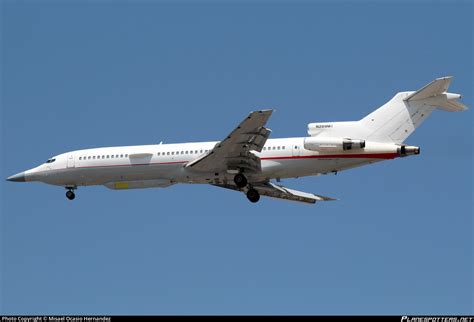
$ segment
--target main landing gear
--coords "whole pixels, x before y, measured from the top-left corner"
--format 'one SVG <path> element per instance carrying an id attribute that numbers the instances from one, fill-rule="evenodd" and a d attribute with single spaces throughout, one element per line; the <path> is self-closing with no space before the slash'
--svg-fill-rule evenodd
<path id="1" fill-rule="evenodd" d="M 238 188 L 244 188 L 247 184 L 248 182 L 246 178 L 242 173 L 239 173 L 234 176 L 234 182 Z"/>
<path id="2" fill-rule="evenodd" d="M 239 173 L 234 176 L 234 182 L 236 186 L 240 189 L 241 189 L 245 188 L 248 184 L 248 180 L 247 179 L 242 173 Z M 253 203 L 254 203 L 258 202 L 260 198 L 260 195 L 258 191 L 250 186 L 247 192 L 246 193 L 247 199 Z"/>
<path id="3" fill-rule="evenodd" d="M 255 203 L 259 201 L 260 197 L 260 195 L 257 190 L 256 190 L 252 188 L 248 190 L 246 194 L 247 197 L 250 202 Z"/>
<path id="4" fill-rule="evenodd" d="M 66 197 L 70 200 L 74 200 L 75 198 L 75 194 L 73 190 L 76 188 L 74 187 L 67 187 L 65 188 L 69 190 L 66 193 Z"/>

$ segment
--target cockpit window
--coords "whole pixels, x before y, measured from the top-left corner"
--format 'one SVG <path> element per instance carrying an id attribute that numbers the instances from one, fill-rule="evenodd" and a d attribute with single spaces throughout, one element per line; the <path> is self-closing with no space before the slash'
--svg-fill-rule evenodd
<path id="1" fill-rule="evenodd" d="M 52 158 L 54 159 L 49 159 L 44 163 L 52 163 L 56 161 L 56 159 Z"/>

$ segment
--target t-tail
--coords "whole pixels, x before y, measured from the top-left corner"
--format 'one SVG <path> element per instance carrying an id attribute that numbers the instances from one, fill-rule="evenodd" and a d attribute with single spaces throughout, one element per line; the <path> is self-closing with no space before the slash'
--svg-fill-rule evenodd
<path id="1" fill-rule="evenodd" d="M 461 98 L 461 95 L 447 92 L 449 86 L 453 77 L 443 77 L 436 79 L 427 85 L 415 92 L 401 92 L 396 94 L 392 99 L 382 106 L 359 121 L 347 122 L 317 123 L 312 123 L 308 125 L 308 134 L 312 137 L 327 140 L 331 138 L 342 138 L 351 141 L 359 142 L 363 141 L 396 144 L 402 146 L 402 144 L 429 115 L 437 108 L 451 112 L 463 111 L 468 108 L 457 100 Z"/>
<path id="2" fill-rule="evenodd" d="M 443 77 L 437 79 L 415 92 L 402 92 L 397 94 L 387 103 L 361 120 L 361 125 L 370 129 L 370 133 L 367 139 L 377 141 L 400 143 L 404 142 L 427 117 L 437 108 L 451 112 L 462 111 L 468 108 L 464 105 L 457 101 L 462 95 L 447 92 L 449 86 L 453 77 Z"/>

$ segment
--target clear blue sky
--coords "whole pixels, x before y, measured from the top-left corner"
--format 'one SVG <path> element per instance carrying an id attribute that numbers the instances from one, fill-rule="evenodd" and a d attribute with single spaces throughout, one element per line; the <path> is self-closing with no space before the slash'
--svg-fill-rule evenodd
<path id="1" fill-rule="evenodd" d="M 112 191 L 100 186 L 79 189 L 73 202 L 66 200 L 63 187 L 5 182 L 1 183 L 1 314 L 303 314 L 473 314 L 473 203 L 472 110 L 464 113 L 435 112 L 406 142 L 423 148 L 420 156 L 390 161 L 329 176 L 284 180 L 283 184 L 297 189 L 337 197 L 340 201 L 311 206 L 263 198 L 259 204 L 250 204 L 242 194 L 209 186 L 179 185 L 160 190 Z M 274 137 L 305 136 L 308 122 L 357 120 L 389 100 L 398 91 L 418 89 L 438 76 L 454 75 L 451 91 L 463 93 L 463 103 L 473 107 L 473 2 L 304 2 L 167 3 L 152 1 L 114 3 L 107 1 L 1 1 L 1 98 L 2 178 L 33 167 L 62 152 L 91 147 L 217 140 L 223 138 L 249 111 L 261 108 L 277 108 L 268 124 Z"/>

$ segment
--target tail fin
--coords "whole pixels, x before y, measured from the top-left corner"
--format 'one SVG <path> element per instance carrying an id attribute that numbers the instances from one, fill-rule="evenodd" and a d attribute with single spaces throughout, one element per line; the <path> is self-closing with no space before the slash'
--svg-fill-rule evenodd
<path id="1" fill-rule="evenodd" d="M 368 136 L 364 139 L 375 141 L 401 143 L 428 117 L 435 108 L 440 108 L 446 111 L 453 112 L 467 110 L 466 106 L 456 100 L 462 97 L 460 94 L 447 93 L 447 91 L 453 77 L 444 77 L 437 79 L 415 92 L 401 92 L 397 94 L 388 102 L 358 122 L 359 124 L 368 130 Z"/>

